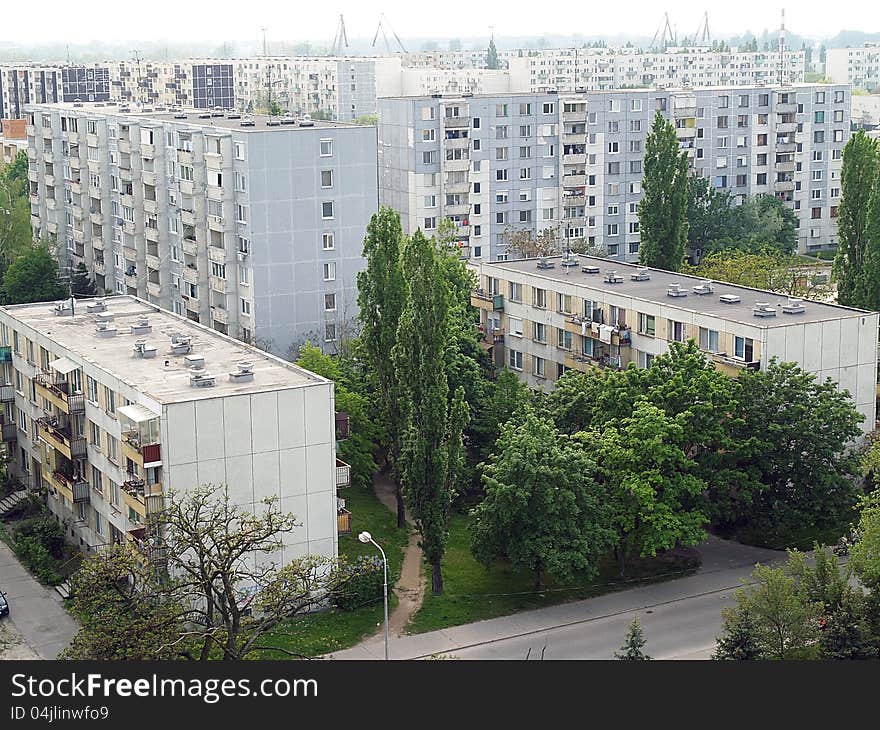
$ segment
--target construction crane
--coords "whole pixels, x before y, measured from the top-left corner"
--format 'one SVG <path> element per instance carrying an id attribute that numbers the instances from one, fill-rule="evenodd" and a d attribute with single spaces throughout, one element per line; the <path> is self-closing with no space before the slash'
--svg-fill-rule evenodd
<path id="1" fill-rule="evenodd" d="M 711 39 L 709 28 L 708 11 L 705 11 L 703 19 L 692 39 L 692 44 L 696 46 L 705 46 L 710 45 Z"/>
<path id="2" fill-rule="evenodd" d="M 338 56 L 342 55 L 342 44 L 344 43 L 346 50 L 349 46 L 343 15 L 340 13 L 339 20 L 339 24 L 332 45 L 330 55 L 333 56 Z"/>
<path id="3" fill-rule="evenodd" d="M 380 16 L 379 23 L 372 43 L 372 47 L 375 48 L 379 32 L 381 31 L 385 42 L 386 47 L 388 54 L 392 53 L 391 46 L 386 33 L 385 28 L 386 25 L 393 35 L 400 49 L 403 53 L 407 52 L 399 37 L 390 25 L 384 15 L 383 12 Z"/>
<path id="4" fill-rule="evenodd" d="M 677 45 L 676 35 L 673 29 L 667 12 L 665 12 L 663 20 L 655 33 L 650 46 L 653 49 L 658 48 L 657 44 L 658 38 L 660 42 L 660 48 L 664 48 L 670 45 Z"/>

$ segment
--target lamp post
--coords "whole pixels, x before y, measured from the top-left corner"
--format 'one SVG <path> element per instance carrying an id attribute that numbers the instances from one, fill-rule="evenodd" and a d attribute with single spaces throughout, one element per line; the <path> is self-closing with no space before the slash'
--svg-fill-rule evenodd
<path id="1" fill-rule="evenodd" d="M 363 543 L 371 543 L 381 552 L 383 563 L 383 588 L 384 610 L 385 628 L 384 626 L 385 638 L 385 660 L 389 660 L 389 630 L 388 607 L 387 563 L 387 559 L 383 549 L 373 539 L 369 532 L 363 531 L 358 536 L 359 541 Z"/>

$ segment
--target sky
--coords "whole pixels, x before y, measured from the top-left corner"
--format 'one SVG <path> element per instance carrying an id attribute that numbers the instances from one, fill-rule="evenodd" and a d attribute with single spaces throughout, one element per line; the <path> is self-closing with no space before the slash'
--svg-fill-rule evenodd
<path id="1" fill-rule="evenodd" d="M 778 29 L 783 3 L 764 0 L 739 0 L 716 5 L 688 0 L 630 0 L 626 2 L 556 0 L 544 7 L 519 0 L 441 0 L 429 3 L 409 0 L 336 0 L 332 2 L 261 0 L 212 0 L 205 2 L 170 0 L 145 0 L 141 4 L 112 0 L 88 0 L 86 12 L 71 12 L 70 0 L 42 0 L 33 21 L 26 21 L 26 4 L 15 5 L 24 22 L 16 23 L 14 13 L 4 12 L 0 24 L 0 43 L 67 42 L 77 44 L 96 40 L 117 41 L 135 39 L 179 41 L 261 40 L 261 26 L 268 26 L 267 41 L 332 41 L 342 12 L 349 38 L 373 38 L 381 12 L 399 36 L 418 38 L 466 38 L 488 36 L 492 25 L 496 36 L 538 36 L 543 33 L 653 36 L 667 11 L 679 34 L 694 35 L 708 9 L 710 30 L 719 36 Z M 845 0 L 833 4 L 817 0 L 788 1 L 786 24 L 793 32 L 810 37 L 832 36 L 842 29 L 880 32 L 880 2 Z"/>

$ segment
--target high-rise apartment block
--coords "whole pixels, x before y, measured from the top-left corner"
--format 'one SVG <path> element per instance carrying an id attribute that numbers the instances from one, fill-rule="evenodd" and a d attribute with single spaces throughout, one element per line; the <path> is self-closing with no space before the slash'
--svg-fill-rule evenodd
<path id="1" fill-rule="evenodd" d="M 561 242 L 577 243 L 624 261 L 638 260 L 640 240 L 637 206 L 641 198 L 645 141 L 657 110 L 674 123 L 681 148 L 687 151 L 693 174 L 706 178 L 712 187 L 730 192 L 738 202 L 757 194 L 772 194 L 785 201 L 798 218 L 800 251 L 811 251 L 837 245 L 836 221 L 843 147 L 849 138 L 850 92 L 845 85 L 796 85 L 781 87 L 756 86 L 685 89 L 645 89 L 602 92 L 404 97 L 379 100 L 380 202 L 400 210 L 405 231 L 433 231 L 445 216 L 457 224 L 459 239 L 473 260 L 493 261 L 506 258 L 510 232 L 526 229 L 536 235 L 550 228 Z"/>
<path id="2" fill-rule="evenodd" d="M 345 324 L 356 316 L 356 273 L 362 267 L 361 248 L 366 225 L 377 208 L 376 131 L 374 127 L 262 117 L 243 118 L 236 114 L 132 111 L 115 105 L 58 104 L 30 107 L 29 144 L 32 223 L 37 238 L 54 237 L 62 264 L 72 269 L 83 262 L 101 292 L 131 294 L 247 342 L 255 342 L 281 355 L 306 338 L 332 351 Z"/>
<path id="3" fill-rule="evenodd" d="M 281 511 L 294 513 L 301 525 L 284 537 L 281 551 L 269 557 L 280 564 L 305 554 L 337 556 L 337 532 L 350 530 L 350 516 L 336 490 L 348 485 L 350 468 L 335 457 L 334 384 L 301 368 L 129 296 L 0 307 L 0 361 L 6 385 L 2 386 L 3 438 L 11 452 L 10 471 L 32 488 L 45 487 L 48 506 L 64 525 L 70 539 L 91 550 L 126 542 L 153 558 L 161 558 L 163 534 L 152 530 L 149 516 L 161 509 L 170 492 L 181 496 L 200 485 L 225 485 L 233 503 L 247 510 L 261 509 L 261 499 L 274 496 Z"/>
<path id="4" fill-rule="evenodd" d="M 31 104 L 82 101 L 103 102 L 111 100 L 110 72 L 111 64 L 72 65 L 50 64 L 20 64 L 0 63 L 0 119 L 17 119 L 25 116 L 25 106 Z"/>
<path id="5" fill-rule="evenodd" d="M 513 368 L 530 387 L 548 388 L 568 369 L 587 371 L 596 367 L 625 368 L 631 363 L 648 368 L 654 358 L 668 351 L 671 342 L 695 341 L 717 368 L 733 376 L 744 368 L 761 369 L 773 358 L 795 363 L 822 381 L 828 376 L 848 390 L 859 412 L 866 418 L 861 427 L 866 434 L 875 428 L 877 363 L 878 313 L 811 301 L 796 300 L 770 292 L 705 280 L 690 276 L 584 256 L 478 263 L 479 284 L 470 301 L 480 310 L 481 320 L 497 364 Z"/>
<path id="6" fill-rule="evenodd" d="M 826 53 L 825 74 L 828 78 L 836 83 L 851 84 L 854 88 L 866 90 L 873 92 L 880 89 L 880 45 L 874 44 L 867 44 L 861 47 L 839 48 L 827 48 Z"/>

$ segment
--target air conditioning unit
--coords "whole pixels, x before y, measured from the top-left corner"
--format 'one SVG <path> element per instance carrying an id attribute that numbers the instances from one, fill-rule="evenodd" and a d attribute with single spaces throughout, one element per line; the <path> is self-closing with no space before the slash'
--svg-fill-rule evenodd
<path id="1" fill-rule="evenodd" d="M 687 291 L 678 283 L 671 283 L 667 288 L 666 295 L 672 297 L 687 297 Z"/>
<path id="2" fill-rule="evenodd" d="M 604 281 L 606 283 L 614 284 L 623 282 L 623 276 L 619 274 L 616 270 L 607 270 Z"/>
<path id="3" fill-rule="evenodd" d="M 802 299 L 790 297 L 787 303 L 782 306 L 783 313 L 790 314 L 804 313 L 805 309 Z"/>
<path id="4" fill-rule="evenodd" d="M 631 281 L 646 281 L 651 279 L 650 271 L 648 269 L 641 268 L 631 275 Z"/>
<path id="5" fill-rule="evenodd" d="M 776 308 L 767 302 L 757 302 L 753 309 L 753 315 L 757 317 L 776 317 Z"/>
<path id="6" fill-rule="evenodd" d="M 713 287 L 712 282 L 707 280 L 696 285 L 692 287 L 693 292 L 698 295 L 702 295 L 711 294 L 713 291 Z"/>
<path id="7" fill-rule="evenodd" d="M 741 302 L 741 298 L 739 295 L 731 294 L 722 294 L 719 298 L 719 302 L 727 304 L 735 304 Z"/>

